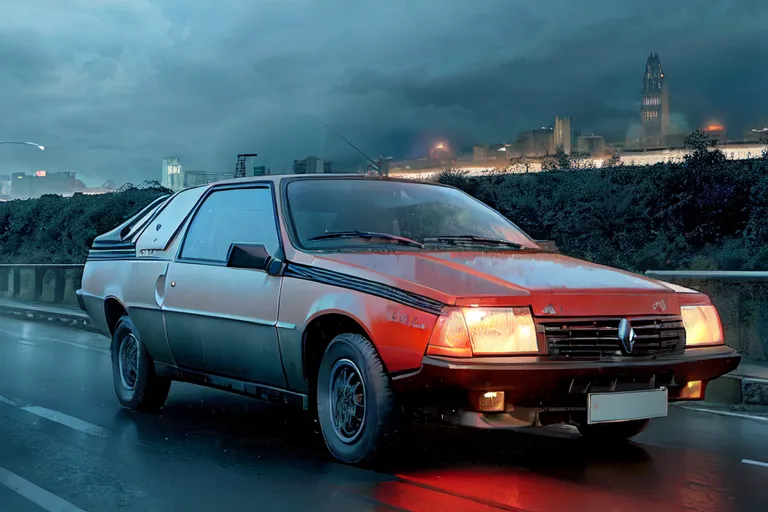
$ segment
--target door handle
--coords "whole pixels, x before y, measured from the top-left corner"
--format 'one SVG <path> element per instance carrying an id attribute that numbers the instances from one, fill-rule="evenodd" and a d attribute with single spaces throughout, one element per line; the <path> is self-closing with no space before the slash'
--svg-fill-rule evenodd
<path id="1" fill-rule="evenodd" d="M 155 285 L 154 296 L 156 303 L 158 307 L 162 307 L 164 299 L 165 292 L 166 276 L 168 269 L 168 264 L 162 272 L 158 277 Z"/>

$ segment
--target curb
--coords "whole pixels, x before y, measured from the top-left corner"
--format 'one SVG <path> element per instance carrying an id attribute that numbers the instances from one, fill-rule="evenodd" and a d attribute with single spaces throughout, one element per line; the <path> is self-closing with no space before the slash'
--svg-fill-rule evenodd
<path id="1" fill-rule="evenodd" d="M 75 311 L 71 313 L 66 313 L 47 311 L 40 309 L 36 309 L 13 306 L 2 305 L 0 308 L 0 315 L 9 316 L 34 321 L 59 324 L 65 327 L 74 328 L 94 332 L 99 332 L 95 327 L 89 317 L 84 313 L 79 313 Z"/>

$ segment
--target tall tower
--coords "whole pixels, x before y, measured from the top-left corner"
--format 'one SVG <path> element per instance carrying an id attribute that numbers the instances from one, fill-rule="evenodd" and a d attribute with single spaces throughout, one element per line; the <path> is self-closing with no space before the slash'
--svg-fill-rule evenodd
<path id="1" fill-rule="evenodd" d="M 162 166 L 162 180 L 161 182 L 163 186 L 172 190 L 177 191 L 184 188 L 183 181 L 183 170 L 179 158 L 175 157 L 163 159 Z"/>
<path id="2" fill-rule="evenodd" d="M 643 81 L 641 111 L 641 120 L 643 128 L 643 145 L 647 147 L 652 146 L 661 146 L 665 144 L 665 139 L 669 132 L 669 115 L 668 92 L 664 80 L 665 76 L 657 53 L 652 51 L 647 60 Z"/>
<path id="3" fill-rule="evenodd" d="M 572 150 L 572 142 L 571 119 L 570 117 L 563 117 L 557 116 L 555 121 L 554 136 L 554 142 L 555 150 L 562 149 L 566 155 L 570 155 Z"/>

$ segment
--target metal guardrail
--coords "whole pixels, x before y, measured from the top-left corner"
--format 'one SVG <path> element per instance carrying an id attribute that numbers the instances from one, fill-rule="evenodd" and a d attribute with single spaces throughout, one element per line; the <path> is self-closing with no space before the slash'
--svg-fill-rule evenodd
<path id="1" fill-rule="evenodd" d="M 738 282 L 757 282 L 768 281 L 768 271 L 664 271 L 650 270 L 645 272 L 646 276 L 657 279 L 670 281 L 679 279 L 686 280 L 708 280 Z"/>
<path id="2" fill-rule="evenodd" d="M 33 287 L 32 300 L 37 301 L 42 301 L 44 283 L 47 274 L 52 271 L 54 279 L 53 302 L 58 303 L 63 302 L 65 294 L 66 282 L 66 270 L 82 271 L 84 264 L 80 263 L 65 263 L 63 264 L 0 264 L 0 293 L 11 291 L 11 297 L 16 298 L 21 294 L 21 285 L 22 281 L 21 274 L 22 270 L 33 270 Z"/>

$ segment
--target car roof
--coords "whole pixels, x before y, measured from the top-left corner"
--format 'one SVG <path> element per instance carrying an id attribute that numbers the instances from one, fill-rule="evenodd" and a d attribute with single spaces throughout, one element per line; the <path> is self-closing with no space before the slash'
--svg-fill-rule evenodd
<path id="1" fill-rule="evenodd" d="M 375 181 L 396 181 L 416 183 L 421 183 L 433 185 L 441 185 L 435 182 L 408 178 L 394 178 L 388 177 L 372 176 L 356 173 L 330 173 L 328 174 L 290 174 L 270 175 L 254 176 L 217 181 L 209 184 L 201 185 L 209 188 L 217 186 L 237 184 L 245 184 L 255 182 L 271 181 L 277 185 L 282 181 L 299 179 L 318 180 L 337 179 L 342 178 Z"/>

